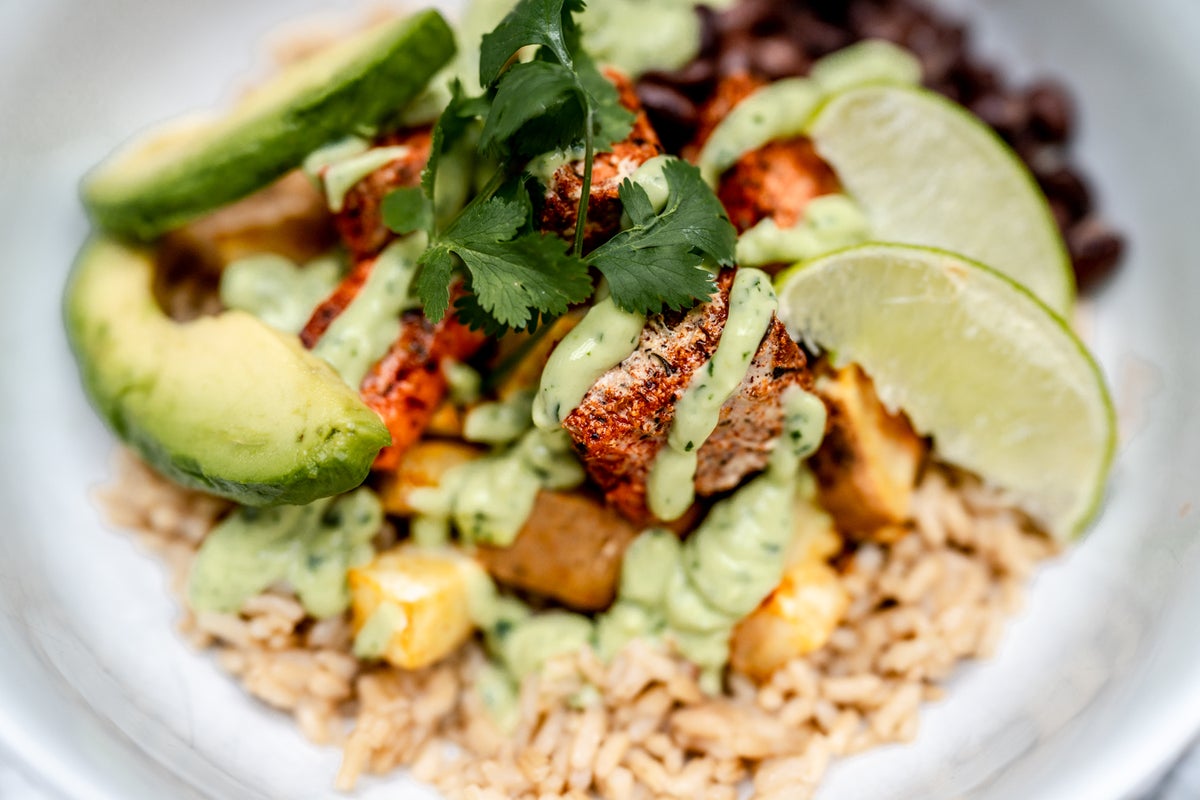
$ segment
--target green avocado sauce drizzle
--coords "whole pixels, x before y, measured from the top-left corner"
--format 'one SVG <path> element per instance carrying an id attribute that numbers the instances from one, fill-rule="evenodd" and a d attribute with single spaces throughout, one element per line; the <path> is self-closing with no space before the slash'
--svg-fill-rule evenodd
<path id="1" fill-rule="evenodd" d="M 241 258 L 228 265 L 222 273 L 219 289 L 220 299 L 225 308 L 243 310 L 256 316 L 268 325 L 286 333 L 298 334 L 310 318 L 313 308 L 333 291 L 341 277 L 342 269 L 340 259 L 332 255 L 322 256 L 300 267 L 282 255 L 264 253 Z"/>
<path id="2" fill-rule="evenodd" d="M 886 42 L 869 40 L 849 47 L 816 61 L 808 78 L 783 79 L 762 87 L 741 102 L 715 127 L 696 161 L 706 182 L 715 187 L 721 175 L 745 154 L 771 142 L 804 135 L 812 115 L 830 95 L 860 85 L 872 83 L 919 84 L 921 77 L 920 63 L 910 52 Z M 871 237 L 867 219 L 855 201 L 845 194 L 832 194 L 813 199 L 805 209 L 805 217 L 794 227 L 780 228 L 771 217 L 764 220 L 738 237 L 737 260 L 742 267 L 795 262 L 867 241 Z"/>
<path id="3" fill-rule="evenodd" d="M 327 498 L 302 506 L 281 506 L 269 508 L 239 508 L 212 530 L 199 550 L 189 576 L 188 602 L 196 612 L 236 613 L 246 601 L 278 583 L 286 582 L 296 593 L 306 610 L 319 619 L 342 613 L 350 604 L 345 572 L 350 568 L 370 561 L 374 552 L 371 541 L 383 523 L 383 507 L 370 489 L 362 488 L 336 498 Z"/>
<path id="4" fill-rule="evenodd" d="M 647 478 L 647 500 L 650 510 L 662 520 L 677 519 L 694 502 L 694 479 L 699 449 L 717 427 L 721 408 L 741 383 L 779 304 L 769 277 L 759 270 L 743 268 L 738 271 L 730 291 L 727 320 L 717 348 L 709 360 L 696 370 L 688 387 L 675 405 L 675 413 L 665 446 L 659 451 Z"/>
<path id="5" fill-rule="evenodd" d="M 409 290 L 416 272 L 417 261 L 427 245 L 427 237 L 422 231 L 396 240 L 381 253 L 362 288 L 345 310 L 337 316 L 313 349 L 313 353 L 328 362 L 350 386 L 357 388 L 372 365 L 382 357 L 400 334 L 401 324 L 399 317 L 402 311 L 417 305 Z"/>
<path id="6" fill-rule="evenodd" d="M 650 528 L 633 541 L 625 553 L 616 602 L 596 619 L 564 611 L 536 613 L 517 599 L 502 595 L 484 574 L 471 590 L 470 612 L 498 666 L 488 677 L 486 701 L 499 720 L 514 718 L 512 706 L 520 680 L 554 658 L 591 645 L 602 658 L 611 658 L 634 638 L 656 638 L 670 643 L 702 670 L 702 688 L 711 693 L 718 693 L 732 629 L 781 581 L 788 548 L 796 534 L 796 498 L 811 491 L 811 480 L 800 463 L 819 447 L 825 424 L 825 407 L 818 397 L 795 387 L 785 393 L 785 428 L 765 472 L 713 507 L 707 518 L 684 542 L 665 529 Z"/>
<path id="7" fill-rule="evenodd" d="M 411 493 L 410 502 L 419 512 L 411 524 L 414 537 L 421 546 L 437 545 L 448 541 L 452 523 L 465 543 L 479 543 L 505 547 L 513 542 L 531 512 L 538 492 L 542 490 L 565 490 L 577 487 L 585 480 L 583 468 L 575 457 L 566 431 L 545 431 L 534 429 L 526 432 L 508 447 L 499 449 L 485 457 L 454 468 L 445 475 L 437 488 L 419 489 Z"/>

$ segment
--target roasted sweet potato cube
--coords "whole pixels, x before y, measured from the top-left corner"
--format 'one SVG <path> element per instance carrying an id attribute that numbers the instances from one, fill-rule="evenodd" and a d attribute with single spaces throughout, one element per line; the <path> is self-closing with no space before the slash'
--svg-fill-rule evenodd
<path id="1" fill-rule="evenodd" d="M 487 571 L 500 582 L 552 598 L 578 610 L 599 610 L 609 606 L 614 598 L 624 551 L 640 530 L 598 499 L 579 493 L 542 491 L 537 497 L 532 513 L 512 545 L 506 548 L 483 546 L 477 552 L 477 557 Z"/>
<path id="2" fill-rule="evenodd" d="M 829 413 L 828 427 L 822 446 L 809 462 L 817 480 L 820 503 L 833 516 L 839 530 L 858 536 L 871 536 L 877 531 L 904 524 L 909 518 L 910 500 L 926 449 L 903 413 L 891 413 L 881 404 L 870 378 L 855 364 L 821 376 L 816 383 L 816 391 L 825 400 Z"/>

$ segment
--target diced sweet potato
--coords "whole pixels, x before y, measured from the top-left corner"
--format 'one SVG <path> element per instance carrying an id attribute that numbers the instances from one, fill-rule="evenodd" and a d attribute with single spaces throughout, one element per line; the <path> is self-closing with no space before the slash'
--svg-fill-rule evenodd
<path id="1" fill-rule="evenodd" d="M 849 597 L 837 573 L 827 564 L 819 560 L 805 559 L 795 564 L 786 571 L 780 584 L 757 609 L 739 623 L 733 633 L 730 643 L 730 663 L 735 670 L 756 680 L 766 680 L 778 669 L 794 658 L 810 653 L 824 646 L 844 615 L 849 604 Z"/>
<path id="2" fill-rule="evenodd" d="M 595 498 L 579 493 L 541 491 L 538 495 L 532 512 L 512 545 L 506 548 L 480 547 L 476 556 L 485 569 L 501 582 L 549 597 L 577 610 L 592 611 L 606 608 L 614 599 L 624 552 L 640 530 Z"/>
<path id="3" fill-rule="evenodd" d="M 877 530 L 886 533 L 908 521 L 911 496 L 927 447 L 902 414 L 889 412 L 880 402 L 870 378 L 854 364 L 828 375 L 822 375 L 816 383 L 816 391 L 825 401 L 829 410 L 829 421 L 823 444 L 809 462 L 818 483 L 820 503 L 834 518 L 839 530 L 859 536 L 872 536 Z"/>
<path id="4" fill-rule="evenodd" d="M 436 551 L 420 550 L 404 545 L 377 555 L 367 566 L 349 569 L 348 580 L 352 597 L 352 624 L 357 635 L 382 605 L 387 604 L 396 623 L 388 636 L 383 656 L 390 664 L 403 669 L 418 669 L 436 662 L 456 650 L 473 632 L 468 601 L 471 583 L 479 568 L 472 559 L 454 550 Z"/>
<path id="5" fill-rule="evenodd" d="M 384 508 L 388 513 L 398 515 L 410 515 L 416 512 L 409 502 L 413 490 L 437 487 L 448 471 L 478 458 L 484 453 L 481 449 L 461 442 L 441 440 L 418 441 L 403 454 L 394 472 L 388 472 L 379 484 L 378 492 Z"/>

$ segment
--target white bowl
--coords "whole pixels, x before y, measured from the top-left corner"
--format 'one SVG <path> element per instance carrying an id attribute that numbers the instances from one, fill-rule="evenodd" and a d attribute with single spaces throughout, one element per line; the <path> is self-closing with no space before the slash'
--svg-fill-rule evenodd
<path id="1" fill-rule="evenodd" d="M 3 291 L 0 295 L 0 350 L 5 368 L 0 401 L 0 670 L 0 747 L 61 794 L 74 798 L 327 797 L 340 754 L 305 742 L 287 717 L 251 700 L 202 653 L 193 652 L 172 631 L 178 610 L 169 598 L 163 569 L 126 536 L 104 529 L 86 493 L 106 476 L 113 443 L 83 400 L 61 330 L 58 296 L 73 252 L 87 233 L 74 188 L 81 172 L 139 126 L 233 96 L 246 66 L 263 61 L 260 37 L 278 23 L 334 4 L 211 0 L 205 4 L 112 0 L 106 3 L 0 4 L 0 206 Z M 1124 269 L 1095 304 L 1084 325 L 1116 392 L 1123 438 L 1106 508 L 1090 539 L 1042 572 L 996 660 L 962 667 L 946 700 L 926 707 L 919 740 L 838 762 L 822 798 L 1113 798 L 1125 796 L 1173 756 L 1200 725 L 1200 542 L 1195 535 L 1200 507 L 1200 264 L 1196 263 L 1200 143 L 1200 7 L 1189 1 L 1010 0 L 959 4 L 974 19 L 977 38 L 1021 77 L 1043 70 L 1066 77 L 1082 102 L 1084 128 L 1077 155 L 1096 181 L 1103 208 L 1133 241 Z M 366 781 L 361 797 L 427 796 L 401 777 Z"/>

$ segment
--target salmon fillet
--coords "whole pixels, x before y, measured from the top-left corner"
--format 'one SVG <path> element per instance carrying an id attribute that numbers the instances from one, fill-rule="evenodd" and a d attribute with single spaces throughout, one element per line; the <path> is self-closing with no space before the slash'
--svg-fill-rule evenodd
<path id="1" fill-rule="evenodd" d="M 621 183 L 641 165 L 664 152 L 659 139 L 642 107 L 631 82 L 616 70 L 606 70 L 605 75 L 617 87 L 622 105 L 636 114 L 633 128 L 626 139 L 613 145 L 611 152 L 597 154 L 593 160 L 592 180 L 588 203 L 588 216 L 584 242 L 587 251 L 619 232 L 622 209 L 618 191 Z M 558 167 L 545 190 L 538 220 L 540 230 L 556 232 L 568 240 L 574 237 L 585 165 L 581 159 Z"/>
<path id="2" fill-rule="evenodd" d="M 383 198 L 394 189 L 418 186 L 431 151 L 431 128 L 424 127 L 399 131 L 379 138 L 373 146 L 404 146 L 409 148 L 408 154 L 383 165 L 355 183 L 346 193 L 341 211 L 334 215 L 334 225 L 355 262 L 377 255 L 396 236 L 383 224 L 382 209 Z"/>
<path id="3" fill-rule="evenodd" d="M 816 153 L 810 141 L 804 136 L 770 142 L 745 154 L 722 175 L 716 191 L 739 234 L 771 216 L 780 227 L 792 227 L 803 218 L 805 206 L 815 197 L 840 191 L 840 185 L 833 171 Z M 701 110 L 697 136 L 684 150 L 685 156 L 694 161 L 717 125 L 743 100 L 766 83 L 747 74 L 737 74 L 724 79 L 718 84 L 712 97 Z"/>
<path id="4" fill-rule="evenodd" d="M 652 463 L 667 439 L 677 403 L 696 372 L 715 352 L 728 315 L 728 302 L 735 269 L 726 269 L 718 276 L 717 289 L 710 301 L 685 312 L 673 312 L 649 318 L 636 350 L 620 364 L 602 375 L 586 394 L 581 404 L 562 422 L 589 473 L 613 506 L 634 523 L 644 525 L 656 522 L 646 505 L 646 479 Z M 705 496 L 734 488 L 749 475 L 764 468 L 783 425 L 782 395 L 791 385 L 812 386 L 804 355 L 779 321 L 774 317 L 740 386 L 722 407 L 718 426 L 699 451 L 695 487 L 697 495 Z"/>

